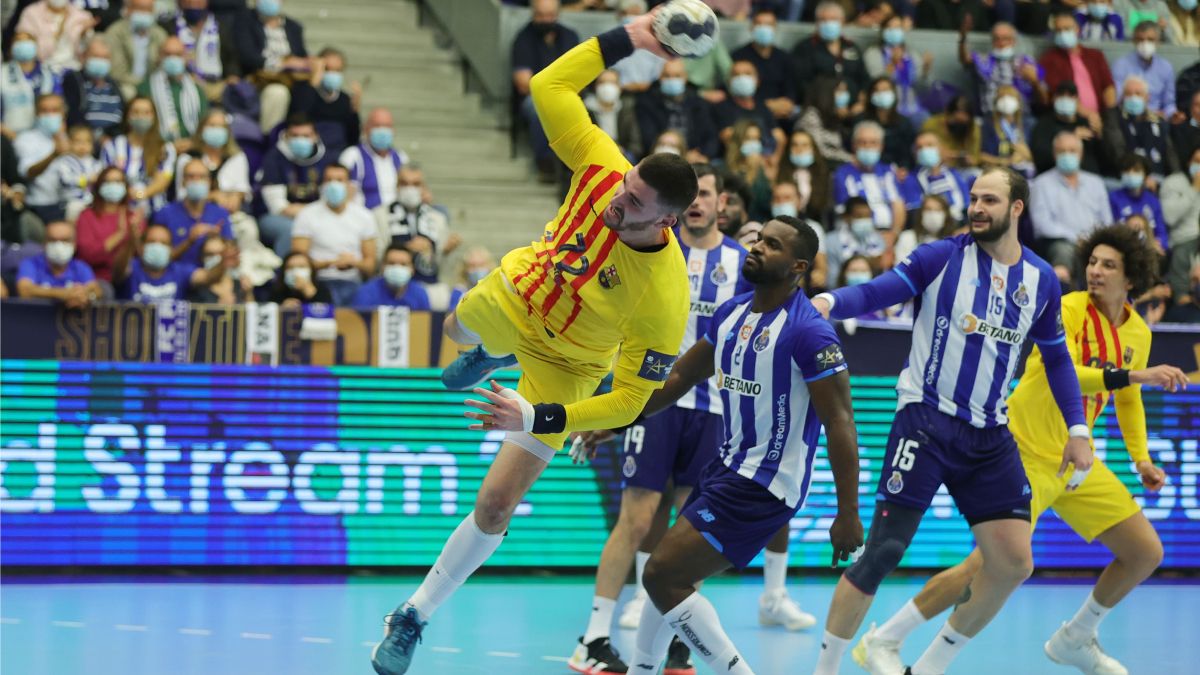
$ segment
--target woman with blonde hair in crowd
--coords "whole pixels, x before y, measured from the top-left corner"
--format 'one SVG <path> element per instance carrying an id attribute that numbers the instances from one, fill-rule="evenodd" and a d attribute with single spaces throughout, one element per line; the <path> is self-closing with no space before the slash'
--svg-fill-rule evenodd
<path id="1" fill-rule="evenodd" d="M 1010 85 L 1003 85 L 997 88 L 992 107 L 992 115 L 984 119 L 981 130 L 980 149 L 980 158 L 983 166 L 1008 166 L 1031 179 L 1035 173 L 1032 151 L 1029 144 L 1025 118 L 1021 105 L 1022 98 L 1016 88 Z"/>
<path id="2" fill-rule="evenodd" d="M 176 162 L 176 154 L 172 145 L 164 141 L 159 131 L 158 114 L 151 99 L 140 96 L 131 100 L 126 109 L 123 124 L 123 133 L 104 142 L 101 153 L 101 163 L 115 166 L 123 171 L 129 183 L 129 195 L 137 208 L 148 209 L 151 214 L 167 204 L 166 193 L 171 186 Z"/>
<path id="3" fill-rule="evenodd" d="M 749 187 L 751 194 L 751 201 L 746 207 L 751 220 L 762 220 L 770 216 L 772 175 L 771 164 L 774 159 L 764 155 L 763 142 L 763 131 L 755 121 L 750 119 L 742 119 L 733 126 L 730 140 L 726 147 L 723 167 L 729 172 L 740 176 Z"/>

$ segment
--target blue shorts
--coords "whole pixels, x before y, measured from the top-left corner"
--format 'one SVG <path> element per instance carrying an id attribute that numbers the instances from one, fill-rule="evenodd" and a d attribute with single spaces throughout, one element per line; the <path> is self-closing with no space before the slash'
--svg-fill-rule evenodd
<path id="1" fill-rule="evenodd" d="M 627 429 L 625 434 L 622 467 L 623 487 L 638 487 L 662 493 L 672 479 L 676 485 L 691 487 L 697 485 L 701 471 L 717 457 L 724 433 L 721 415 L 673 406 Z"/>
<path id="2" fill-rule="evenodd" d="M 799 509 L 791 507 L 757 483 L 736 473 L 720 461 L 713 461 L 705 468 L 699 484 L 690 494 L 680 514 L 719 552 L 736 568 L 744 569 L 779 530 L 788 525 Z"/>
<path id="3" fill-rule="evenodd" d="M 1015 441 L 1005 425 L 983 430 L 926 404 L 910 403 L 897 413 L 888 439 L 888 451 L 883 464 L 876 499 L 924 511 L 928 507 L 940 486 L 945 484 L 958 509 L 970 524 L 1003 518 L 1030 518 L 1031 491 Z"/>

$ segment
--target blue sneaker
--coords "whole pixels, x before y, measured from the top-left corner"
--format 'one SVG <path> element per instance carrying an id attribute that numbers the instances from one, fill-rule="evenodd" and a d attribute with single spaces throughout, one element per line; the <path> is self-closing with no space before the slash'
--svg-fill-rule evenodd
<path id="1" fill-rule="evenodd" d="M 403 675 L 409 668 L 415 647 L 421 640 L 421 635 L 426 623 L 421 621 L 415 608 L 402 605 L 384 618 L 386 626 L 384 638 L 372 651 L 371 663 L 377 675 Z"/>
<path id="2" fill-rule="evenodd" d="M 500 357 L 491 357 L 481 346 L 477 346 L 472 349 L 459 355 L 457 359 L 444 369 L 441 379 L 446 389 L 461 391 L 470 390 L 484 382 L 491 373 L 498 369 L 516 365 L 517 359 L 513 354 Z"/>

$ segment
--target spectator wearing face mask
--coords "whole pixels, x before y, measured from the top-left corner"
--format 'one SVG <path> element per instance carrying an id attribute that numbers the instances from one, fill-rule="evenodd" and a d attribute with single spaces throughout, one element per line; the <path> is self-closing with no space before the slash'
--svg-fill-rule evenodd
<path id="1" fill-rule="evenodd" d="M 255 0 L 254 8 L 242 11 L 233 22 L 235 40 L 240 71 L 260 92 L 260 125 L 264 134 L 268 134 L 286 118 L 290 102 L 290 88 L 295 82 L 306 78 L 312 67 L 304 42 L 303 28 L 300 23 L 283 14 L 281 0 Z"/>
<path id="2" fill-rule="evenodd" d="M 384 107 L 372 109 L 367 117 L 362 142 L 343 150 L 338 162 L 349 169 L 354 190 L 353 200 L 371 210 L 393 203 L 396 197 L 397 176 L 400 168 L 409 162 L 408 155 L 394 147 L 394 124 L 391 112 Z"/>
<path id="3" fill-rule="evenodd" d="M 944 112 L 931 116 L 922 127 L 920 131 L 934 134 L 939 139 L 944 161 L 950 166 L 961 169 L 978 168 L 980 161 L 981 132 L 972 112 L 969 98 L 961 95 L 952 99 Z"/>
<path id="4" fill-rule="evenodd" d="M 792 132 L 789 140 L 788 151 L 783 154 L 776 177 L 776 183 L 789 183 L 795 186 L 799 200 L 798 205 L 800 217 L 823 222 L 832 206 L 830 199 L 832 192 L 832 175 L 825 159 L 818 149 L 812 135 L 802 129 Z"/>
<path id="5" fill-rule="evenodd" d="M 1035 172 L 1032 150 L 1029 143 L 1026 124 L 1018 91 L 1010 85 L 1004 85 L 997 89 L 996 100 L 992 106 L 992 113 L 985 120 L 980 129 L 980 160 L 983 167 L 999 165 L 1011 167 L 1028 178 L 1032 178 Z"/>
<path id="6" fill-rule="evenodd" d="M 156 108 L 150 98 L 138 97 L 132 100 L 126 108 L 122 134 L 104 141 L 101 151 L 101 162 L 106 165 L 113 165 L 122 169 L 128 178 L 131 198 L 135 201 L 138 208 L 147 209 L 151 213 L 165 206 L 167 202 L 166 193 L 173 180 L 177 154 L 172 144 L 165 141 L 160 133 Z"/>
<path id="7" fill-rule="evenodd" d="M 359 287 L 350 304 L 355 307 L 402 306 L 414 311 L 430 311 L 430 300 L 423 283 L 414 279 L 413 256 L 404 246 L 393 244 L 385 251 L 381 275 L 364 283 Z"/>
<path id="8" fill-rule="evenodd" d="M 1120 41 L 1124 39 L 1125 29 L 1124 23 L 1121 17 L 1113 8 L 1109 0 L 1090 0 L 1085 4 L 1081 5 L 1073 14 L 1079 27 L 1080 39 L 1090 42 L 1105 41 Z"/>
<path id="9" fill-rule="evenodd" d="M 845 202 L 844 212 L 836 219 L 834 228 L 827 236 L 826 249 L 830 279 L 840 278 L 841 270 L 846 261 L 857 255 L 867 256 L 878 269 L 891 268 L 892 258 L 891 250 L 872 217 L 873 211 L 865 199 L 861 197 L 852 197 Z"/>
<path id="10" fill-rule="evenodd" d="M 1161 249 L 1165 251 L 1168 246 L 1168 232 L 1160 200 L 1147 186 L 1149 164 L 1144 157 L 1133 153 L 1127 153 L 1117 165 L 1120 173 L 1121 187 L 1109 191 L 1110 210 L 1118 220 L 1124 221 L 1134 214 L 1144 217 L 1150 226 L 1150 230 Z"/>
<path id="11" fill-rule="evenodd" d="M 185 165 L 193 160 L 199 160 L 209 172 L 214 181 L 214 189 L 233 195 L 233 211 L 241 210 L 245 202 L 252 197 L 248 159 L 233 137 L 229 125 L 229 119 L 225 111 L 219 108 L 210 108 L 191 139 L 189 152 L 179 155 L 176 171 L 176 195 L 182 195 L 186 192 L 183 177 Z"/>
<path id="12" fill-rule="evenodd" d="M 776 126 L 774 116 L 762 101 L 757 98 L 758 76 L 756 68 L 748 61 L 735 61 L 732 68 L 730 81 L 727 88 L 728 96 L 720 103 L 715 106 L 714 116 L 720 139 L 725 144 L 727 153 L 735 125 L 743 120 L 751 122 L 760 130 L 764 154 L 774 155 L 776 150 L 783 142 L 783 133 Z"/>
<path id="13" fill-rule="evenodd" d="M 1011 23 L 999 22 L 991 29 L 991 50 L 987 53 L 971 52 L 967 45 L 968 30 L 960 30 L 958 47 L 960 61 L 973 75 L 979 95 L 979 108 L 984 115 L 992 111 L 992 103 L 997 99 L 996 92 L 1001 86 L 1015 87 L 1023 102 L 1023 107 L 1029 109 L 1039 108 L 1049 102 L 1050 90 L 1044 82 L 1044 74 L 1041 66 L 1031 56 L 1017 53 L 1017 30 Z"/>
<path id="14" fill-rule="evenodd" d="M 893 16 L 884 23 L 880 31 L 880 44 L 868 48 L 864 55 L 865 66 L 869 76 L 876 79 L 886 77 L 894 83 L 897 94 L 896 110 L 901 115 L 909 119 L 914 126 L 920 126 L 930 113 L 919 103 L 918 94 L 929 86 L 933 59 L 932 54 L 926 51 L 919 63 L 908 47 L 903 19 L 899 16 Z"/>
<path id="15" fill-rule="evenodd" d="M 1188 276 L 1192 261 L 1200 248 L 1200 147 L 1192 152 L 1187 168 L 1171 175 L 1164 180 L 1159 192 L 1163 213 L 1169 233 L 1169 265 L 1167 279 L 1178 302 L 1187 303 L 1192 292 Z M 1191 302 L 1200 302 L 1200 297 L 1192 296 Z"/>
<path id="16" fill-rule="evenodd" d="M 1180 46 L 1200 47 L 1200 11 L 1197 10 L 1198 4 L 1197 0 L 1176 0 L 1169 5 L 1169 14 L 1166 34 L 1170 35 L 1172 44 Z"/>
<path id="17" fill-rule="evenodd" d="M 45 64 L 37 58 L 37 44 L 33 36 L 24 32 L 17 32 L 9 48 L 9 57 L 0 68 L 0 109 L 4 129 L 13 135 L 33 128 L 36 118 L 35 102 L 40 96 L 51 94 L 62 94 L 62 75 L 60 71 Z"/>
<path id="18" fill-rule="evenodd" d="M 1074 276 L 1075 246 L 1080 237 L 1096 227 L 1111 224 L 1113 217 L 1103 180 L 1097 175 L 1081 169 L 1082 145 L 1078 137 L 1072 132 L 1064 131 L 1054 138 L 1055 168 L 1040 175 L 1032 181 L 1030 198 L 1032 225 L 1039 255 L 1053 266 L 1063 282 L 1069 283 Z"/>
<path id="19" fill-rule="evenodd" d="M 851 97 L 856 98 L 858 94 L 867 88 L 868 78 L 861 50 L 854 42 L 843 36 L 843 26 L 845 22 L 845 11 L 841 3 L 824 0 L 816 6 L 815 15 L 817 32 L 810 37 L 797 42 L 792 51 L 796 82 L 806 84 L 821 76 L 846 80 L 849 85 Z"/>
<path id="20" fill-rule="evenodd" d="M 1079 44 L 1079 28 L 1070 10 L 1060 9 L 1052 16 L 1052 28 L 1054 32 L 1054 46 L 1044 53 L 1040 62 L 1045 74 L 1045 83 L 1053 90 L 1065 81 L 1072 81 L 1077 86 L 1079 110 L 1086 116 L 1098 115 L 1116 106 L 1117 96 L 1113 78 L 1104 54 L 1095 48 L 1084 47 Z"/>
<path id="21" fill-rule="evenodd" d="M 877 275 L 870 258 L 864 255 L 854 255 L 845 261 L 841 268 L 840 274 L 836 281 L 836 288 L 861 285 L 869 282 Z M 885 320 L 887 316 L 886 310 L 877 310 L 858 315 L 854 318 L 861 320 Z"/>
<path id="22" fill-rule="evenodd" d="M 916 132 L 910 120 L 896 111 L 897 95 L 895 85 L 886 77 L 874 79 L 870 85 L 866 108 L 862 114 L 853 121 L 855 125 L 864 121 L 874 122 L 884 129 L 885 135 L 881 159 L 883 163 L 907 168 L 911 166 L 911 149 Z"/>
<path id="23" fill-rule="evenodd" d="M 139 94 L 152 100 L 158 113 L 160 133 L 164 140 L 173 143 L 177 152 L 186 152 L 191 149 L 191 138 L 199 128 L 201 120 L 207 115 L 208 101 L 197 80 L 187 69 L 184 45 L 178 37 L 171 36 L 164 41 L 160 51 L 159 68 L 150 74 L 139 87 Z"/>
<path id="24" fill-rule="evenodd" d="M 259 224 L 264 243 L 272 246 L 276 253 L 282 257 L 290 251 L 294 219 L 304 206 L 319 200 L 323 169 L 330 161 L 311 120 L 300 114 L 289 117 L 285 133 L 281 134 L 275 146 L 264 157 L 260 183 L 262 198 L 268 212 L 260 217 Z"/>
<path id="25" fill-rule="evenodd" d="M 297 215 L 291 249 L 311 256 L 317 276 L 330 290 L 335 305 L 344 306 L 351 301 L 363 280 L 370 277 L 375 271 L 377 251 L 377 228 L 371 213 L 349 199 L 349 170 L 338 164 L 330 164 L 324 168 L 321 191 L 322 199 L 303 208 Z"/>
<path id="26" fill-rule="evenodd" d="M 46 240 L 44 253 L 26 259 L 21 262 L 17 276 L 17 296 L 23 298 L 51 300 L 73 309 L 84 308 L 101 297 L 101 289 L 96 282 L 91 268 L 83 261 L 75 257 L 75 228 L 65 221 L 53 221 L 47 224 L 45 234 Z"/>
<path id="27" fill-rule="evenodd" d="M 1030 144 L 1036 169 L 1039 174 L 1054 168 L 1056 163 L 1053 141 L 1061 132 L 1070 131 L 1082 142 L 1083 152 L 1080 168 L 1090 173 L 1102 174 L 1120 153 L 1118 141 L 1121 137 L 1121 131 L 1110 127 L 1106 129 L 1098 115 L 1084 116 L 1078 109 L 1078 92 L 1074 84 L 1068 81 L 1059 85 L 1055 91 L 1052 111 L 1046 113 L 1039 118 L 1030 134 Z"/>
<path id="28" fill-rule="evenodd" d="M 828 264 L 825 249 L 825 231 L 818 221 L 804 217 L 801 205 L 801 196 L 795 184 L 791 182 L 778 182 L 772 188 L 771 218 L 786 216 L 803 220 L 816 234 L 818 241 L 818 248 L 807 276 L 805 289 L 810 296 L 828 289 Z"/>
<path id="29" fill-rule="evenodd" d="M 67 153 L 57 156 L 46 169 L 47 183 L 53 191 L 53 199 L 65 215 L 60 217 L 70 222 L 75 222 L 79 214 L 91 199 L 92 195 L 89 189 L 103 165 L 93 156 L 93 139 L 91 129 L 85 126 L 73 126 L 68 131 L 69 144 Z"/>
<path id="30" fill-rule="evenodd" d="M 1119 88 L 1117 92 L 1118 97 L 1124 97 L 1124 83 L 1131 77 L 1138 77 L 1146 85 L 1145 100 L 1146 110 L 1171 121 L 1178 121 L 1185 116 L 1177 114 L 1175 83 L 1176 76 L 1172 64 L 1157 53 L 1161 32 L 1157 24 L 1147 21 L 1136 26 L 1132 40 L 1134 49 L 1116 60 L 1112 67 L 1112 75 Z"/>
<path id="31" fill-rule="evenodd" d="M 846 151 L 850 120 L 856 115 L 852 111 L 862 107 L 852 101 L 848 85 L 843 81 L 827 77 L 822 77 L 806 87 L 806 104 L 802 109 L 793 129 L 805 131 L 813 138 L 820 153 L 831 162 L 839 164 L 853 160 L 853 155 Z"/>
<path id="32" fill-rule="evenodd" d="M 336 49 L 328 47 L 321 51 L 315 59 L 311 80 L 297 82 L 293 87 L 289 115 L 300 113 L 307 115 L 313 122 L 321 139 L 331 156 L 337 156 L 350 144 L 356 141 L 361 136 L 361 123 L 358 116 L 356 96 L 343 90 L 346 65 L 344 55 Z M 350 89 L 361 92 L 355 83 Z"/>
<path id="33" fill-rule="evenodd" d="M 397 201 L 384 210 L 377 210 L 376 215 L 382 219 L 381 230 L 386 238 L 381 247 L 386 247 L 394 244 L 406 246 L 413 254 L 416 279 L 426 284 L 437 284 L 441 265 L 447 255 L 456 249 L 462 240 L 457 234 L 451 233 L 448 217 L 434 205 L 422 171 L 412 165 L 401 169 L 398 179 Z"/>
<path id="34" fill-rule="evenodd" d="M 771 190 L 771 175 L 768 171 L 767 161 L 764 155 L 763 133 L 757 123 L 750 119 L 744 119 L 739 121 L 731 128 L 723 162 L 723 168 L 741 178 L 748 187 L 751 199 L 746 206 L 749 218 L 753 220 L 762 220 L 770 216 Z"/>
<path id="35" fill-rule="evenodd" d="M 967 180 L 963 175 L 946 164 L 940 141 L 934 133 L 923 132 L 916 139 L 913 150 L 918 170 L 909 173 L 905 180 L 899 186 L 907 211 L 919 208 L 925 196 L 936 195 L 945 200 L 948 205 L 952 219 L 956 221 L 963 221 L 969 201 L 969 192 L 972 181 Z"/>
<path id="36" fill-rule="evenodd" d="M 541 182 L 554 182 L 558 163 L 549 145 L 530 96 L 530 81 L 534 75 L 579 43 L 579 37 L 574 31 L 558 23 L 559 0 L 531 0 L 532 21 L 518 32 L 513 42 L 511 56 L 513 86 L 516 106 L 528 127 L 531 147 Z"/>
<path id="37" fill-rule="evenodd" d="M 1147 108 L 1148 88 L 1146 82 L 1137 76 L 1130 76 L 1124 82 L 1119 125 L 1126 150 L 1145 157 L 1149 165 L 1150 188 L 1155 189 L 1165 176 L 1176 171 L 1178 166 L 1169 126 L 1165 120 Z"/>
<path id="38" fill-rule="evenodd" d="M 751 41 L 731 54 L 734 61 L 746 61 L 754 65 L 758 76 L 756 98 L 764 104 L 776 119 L 789 119 L 795 114 L 799 93 L 792 58 L 776 46 L 778 20 L 775 10 L 764 7 L 755 11 L 751 25 Z"/>
<path id="39" fill-rule="evenodd" d="M 219 237 L 223 239 L 233 239 L 233 234 L 229 212 L 209 199 L 212 188 L 212 175 L 201 160 L 194 159 L 186 163 L 183 170 L 184 189 L 180 200 L 171 203 L 153 214 L 152 223 L 162 225 L 169 230 L 173 247 L 171 258 L 198 267 L 201 263 L 201 251 L 204 241 L 211 237 Z"/>
<path id="40" fill-rule="evenodd" d="M 67 125 L 85 125 L 91 128 L 97 136 L 114 134 L 122 119 L 124 111 L 124 101 L 118 84 L 111 74 L 111 51 L 104 40 L 96 37 L 89 42 L 84 52 L 83 68 L 65 73 L 63 79 L 63 91 L 67 109 Z"/>
<path id="41" fill-rule="evenodd" d="M 679 151 L 694 161 L 715 157 L 719 151 L 719 141 L 711 104 L 700 96 L 688 83 L 684 60 L 672 59 L 663 66 L 662 76 L 656 86 L 637 95 L 634 108 L 640 136 L 643 141 L 649 143 L 670 129 L 678 130 L 686 141 Z M 655 146 L 645 148 L 648 153 L 661 151 Z"/>
<path id="42" fill-rule="evenodd" d="M 431 306 L 434 311 L 450 311 L 456 308 L 463 295 L 474 287 L 497 267 L 495 258 L 487 248 L 480 246 L 471 246 L 464 254 L 459 264 L 454 283 L 449 296 L 447 306 L 441 308 L 431 296 Z"/>
<path id="43" fill-rule="evenodd" d="M 939 195 L 931 194 L 923 197 L 908 225 L 898 236 L 893 251 L 895 260 L 905 260 L 918 246 L 952 236 L 962 227 L 961 222 L 952 217 L 946 200 Z"/>
<path id="44" fill-rule="evenodd" d="M 37 120 L 33 127 L 17 135 L 14 145 L 18 160 L 18 171 L 27 180 L 27 191 L 24 204 L 45 223 L 62 219 L 62 206 L 56 199 L 56 177 L 47 173 L 47 169 L 59 156 L 67 154 L 71 148 L 65 131 L 63 98 L 54 94 L 40 96 L 36 102 Z"/>
<path id="45" fill-rule="evenodd" d="M 584 95 L 583 102 L 593 122 L 615 141 L 626 157 L 633 161 L 642 156 L 640 135 L 632 98 L 622 99 L 622 90 L 616 70 L 609 69 L 601 73 L 597 78 L 591 92 Z"/>
<path id="46" fill-rule="evenodd" d="M 236 275 L 238 263 L 238 252 L 233 242 L 215 236 L 204 240 L 201 258 L 204 270 L 209 273 L 205 284 L 193 285 L 185 297 L 188 301 L 207 304 L 230 305 L 242 304 L 251 299 L 251 287 Z"/>
<path id="47" fill-rule="evenodd" d="M 639 93 L 649 90 L 660 78 L 666 60 L 646 50 L 636 50 L 633 54 L 613 64 L 612 69 L 617 73 L 621 90 L 628 93 Z M 647 9 L 646 0 L 617 0 L 617 20 L 622 24 L 627 24 L 639 16 L 645 14 Z"/>
<path id="48" fill-rule="evenodd" d="M 80 67 L 78 49 L 96 25 L 96 21 L 90 13 L 77 7 L 68 0 L 39 0 L 29 6 L 21 13 L 15 31 L 32 36 L 37 44 L 37 58 L 47 65 L 62 70 L 74 70 Z"/>
<path id="49" fill-rule="evenodd" d="M 155 23 L 154 0 L 128 0 L 125 5 L 123 18 L 115 22 L 101 37 L 111 49 L 111 75 L 118 84 L 124 98 L 129 99 L 136 95 L 137 88 L 151 72 L 157 68 L 160 50 L 168 32 Z"/>
<path id="50" fill-rule="evenodd" d="M 279 273 L 270 290 L 268 302 L 276 303 L 285 308 L 293 308 L 305 304 L 316 303 L 333 304 L 332 296 L 328 287 L 313 275 L 314 264 L 307 254 L 292 251 L 285 258 Z"/>
<path id="51" fill-rule="evenodd" d="M 873 221 L 877 227 L 888 232 L 889 241 L 893 241 L 904 225 L 905 206 L 899 191 L 897 175 L 891 167 L 881 161 L 884 144 L 884 129 L 874 122 L 867 121 L 856 124 L 852 137 L 852 148 L 855 154 L 853 161 L 839 166 L 834 175 L 834 204 L 838 213 L 844 213 L 845 206 L 851 197 L 862 197 L 870 207 Z"/>
<path id="52" fill-rule="evenodd" d="M 169 34 L 178 37 L 184 45 L 188 68 L 195 76 L 210 101 L 219 101 L 227 80 L 239 78 L 242 72 L 235 36 L 229 16 L 224 19 L 215 12 L 209 10 L 209 0 L 177 0 L 177 11 L 163 16 L 159 25 Z M 245 1 L 234 2 L 238 10 L 244 10 Z"/>
<path id="53" fill-rule="evenodd" d="M 118 299 L 144 303 L 151 303 L 162 300 L 182 300 L 192 288 L 206 286 L 215 280 L 220 271 L 216 269 L 206 270 L 185 262 L 171 260 L 171 234 L 165 226 L 151 223 L 142 234 L 142 257 L 133 259 L 126 270 L 114 269 L 114 277 Z"/>
<path id="54" fill-rule="evenodd" d="M 115 167 L 107 167 L 99 175 L 93 186 L 93 199 L 90 205 L 80 213 L 77 223 L 77 256 L 90 266 L 99 281 L 111 286 L 114 279 L 114 270 L 125 270 L 134 254 L 145 224 L 142 213 L 131 207 L 127 181 L 123 172 Z"/>

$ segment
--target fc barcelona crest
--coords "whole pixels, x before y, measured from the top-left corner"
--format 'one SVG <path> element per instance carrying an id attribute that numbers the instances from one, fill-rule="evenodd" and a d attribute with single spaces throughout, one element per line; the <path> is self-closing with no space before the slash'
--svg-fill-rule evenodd
<path id="1" fill-rule="evenodd" d="M 610 265 L 599 272 L 598 277 L 598 281 L 603 288 L 610 290 L 621 284 L 621 280 L 619 276 L 615 265 Z"/>

